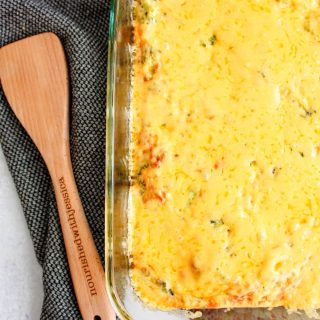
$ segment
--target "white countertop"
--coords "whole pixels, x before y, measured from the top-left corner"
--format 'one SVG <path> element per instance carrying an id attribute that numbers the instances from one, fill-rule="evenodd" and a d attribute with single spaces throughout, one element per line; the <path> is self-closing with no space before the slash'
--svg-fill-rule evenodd
<path id="1" fill-rule="evenodd" d="M 0 256 L 0 320 L 26 320 L 24 319 L 36 320 L 40 318 L 43 297 L 42 278 L 42 270 L 36 259 L 31 240 L 20 202 L 1 149 L 0 147 Z"/>

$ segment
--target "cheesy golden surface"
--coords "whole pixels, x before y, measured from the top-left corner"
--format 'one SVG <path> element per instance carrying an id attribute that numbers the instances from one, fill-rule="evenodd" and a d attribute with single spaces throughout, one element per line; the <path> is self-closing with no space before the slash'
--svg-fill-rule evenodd
<path id="1" fill-rule="evenodd" d="M 136 0 L 134 12 L 134 54 L 131 126 L 131 165 L 132 185 L 130 190 L 129 245 L 132 283 L 140 298 L 147 303 L 162 309 L 175 308 L 269 307 L 282 306 L 293 309 L 320 309 L 320 1 L 313 0 Z"/>

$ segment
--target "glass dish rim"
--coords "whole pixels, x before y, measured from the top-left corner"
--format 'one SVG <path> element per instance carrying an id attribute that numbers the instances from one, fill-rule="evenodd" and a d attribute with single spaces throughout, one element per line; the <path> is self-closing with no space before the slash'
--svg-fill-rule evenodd
<path id="1" fill-rule="evenodd" d="M 116 11 L 118 3 L 118 0 L 111 0 L 109 18 L 108 51 L 107 74 L 106 110 L 106 169 L 105 174 L 106 178 L 105 199 L 105 269 L 106 279 L 105 277 L 106 286 L 110 301 L 118 317 L 124 320 L 131 320 L 129 316 L 119 301 L 113 289 L 114 286 L 112 276 L 112 267 L 113 259 L 112 255 L 113 237 L 112 222 L 113 224 L 113 203 L 114 183 L 113 179 L 114 163 L 114 148 L 113 144 L 114 138 L 114 93 L 115 71 L 115 58 L 116 50 L 115 45 L 116 23 Z"/>

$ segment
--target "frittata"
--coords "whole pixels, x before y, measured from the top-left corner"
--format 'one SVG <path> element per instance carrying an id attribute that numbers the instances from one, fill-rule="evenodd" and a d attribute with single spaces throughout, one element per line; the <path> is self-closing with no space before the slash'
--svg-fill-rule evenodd
<path id="1" fill-rule="evenodd" d="M 135 0 L 134 5 L 134 29 L 130 156 L 131 172 L 129 231 L 130 274 L 133 286 L 141 299 L 148 304 L 161 309 L 184 308 L 286 307 L 292 309 L 320 309 L 320 0 Z"/>

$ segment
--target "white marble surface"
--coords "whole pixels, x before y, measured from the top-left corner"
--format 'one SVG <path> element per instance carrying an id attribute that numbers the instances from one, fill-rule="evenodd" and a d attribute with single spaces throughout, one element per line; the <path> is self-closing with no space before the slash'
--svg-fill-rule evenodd
<path id="1" fill-rule="evenodd" d="M 22 210 L 13 182 L 8 170 L 1 148 L 0 149 L 0 256 L 0 320 L 26 320 L 24 319 L 36 320 L 40 318 L 43 295 L 42 282 L 42 270 L 36 259 L 32 244 L 31 238 L 29 234 Z"/>

